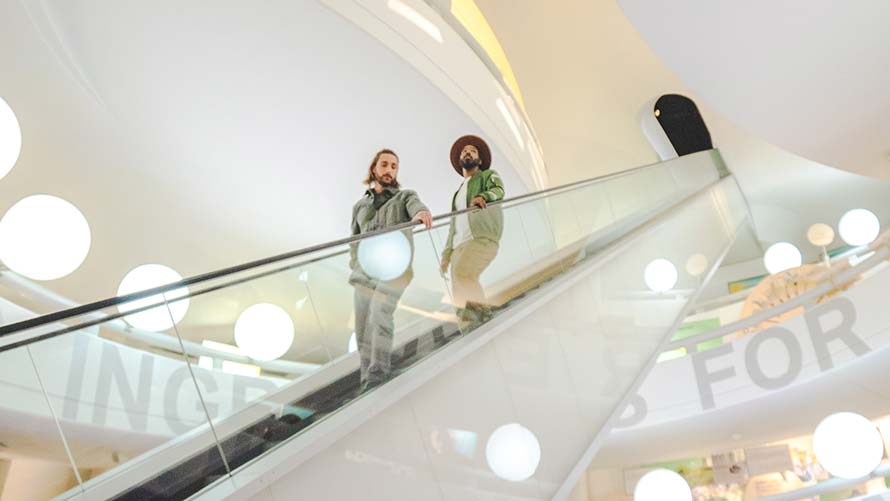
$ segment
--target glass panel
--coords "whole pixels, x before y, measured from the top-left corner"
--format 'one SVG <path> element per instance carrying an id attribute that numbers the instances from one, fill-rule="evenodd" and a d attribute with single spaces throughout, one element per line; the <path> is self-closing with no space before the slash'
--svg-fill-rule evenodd
<path id="1" fill-rule="evenodd" d="M 536 262 L 553 256 L 558 247 L 549 221 L 547 205 L 548 201 L 546 197 L 516 204 L 506 208 L 510 213 L 509 217 L 520 225 L 524 232 L 526 241 L 531 253 L 532 260 Z"/>
<path id="2" fill-rule="evenodd" d="M 522 215 L 517 207 L 504 207 L 498 205 L 459 216 L 467 219 L 470 225 L 488 225 L 495 230 L 489 232 L 494 238 L 471 238 L 462 243 L 456 236 L 457 246 L 453 249 L 446 276 L 452 292 L 461 331 L 467 333 L 499 314 L 512 300 L 528 289 L 524 284 L 534 276 L 525 271 L 532 272 L 535 261 Z M 431 231 L 431 236 L 437 247 L 444 249 L 451 224 L 446 224 Z M 545 219 L 537 218 L 537 223 L 544 226 L 539 229 L 547 232 L 547 239 L 552 242 Z M 497 228 L 501 228 L 499 237 Z"/>
<path id="3" fill-rule="evenodd" d="M 648 170 L 631 173 L 611 179 L 605 185 L 608 199 L 617 221 L 639 212 L 644 208 L 651 207 L 650 201 L 648 197 L 648 187 L 647 178 Z"/>
<path id="4" fill-rule="evenodd" d="M 587 437 L 577 439 L 580 444 L 589 444 L 595 431 L 600 429 L 640 374 L 651 362 L 699 286 L 699 280 L 685 271 L 685 264 L 690 256 L 701 253 L 709 263 L 717 263 L 730 244 L 746 213 L 735 214 L 731 202 L 735 183 L 730 179 L 702 193 L 630 241 L 611 249 L 613 257 L 590 271 L 587 277 L 579 270 L 577 284 L 552 305 L 555 327 L 563 342 L 568 364 L 580 401 Z M 639 396 L 634 396 L 616 427 L 627 426 L 647 411 L 645 405 L 639 405 Z M 667 266 L 649 268 L 657 260 L 664 260 Z M 591 359 L 593 353 L 601 354 L 601 358 Z M 674 238 L 682 233 L 683 239 Z"/>
<path id="5" fill-rule="evenodd" d="M 29 345 L 53 408 L 69 446 L 75 463 L 82 473 L 86 493 L 92 498 L 112 497 L 126 492 L 128 496 L 140 497 L 160 495 L 182 497 L 227 473 L 221 457 L 214 447 L 215 441 L 190 371 L 181 353 L 179 341 L 171 329 L 151 331 L 132 326 L 148 319 L 162 322 L 167 313 L 161 296 L 140 302 L 143 309 L 125 317 L 114 307 L 60 322 L 46 335 L 53 336 Z M 188 485 L 173 482 L 158 473 L 183 463 L 195 474 Z M 214 386 L 218 381 L 202 379 L 202 384 Z M 127 471 L 125 482 L 118 475 Z M 41 334 L 37 328 L 27 335 Z"/>
<path id="6" fill-rule="evenodd" d="M 672 170 L 677 170 L 682 169 L 682 164 L 676 165 L 674 169 L 671 169 L 671 163 L 665 163 L 665 164 L 654 166 L 650 169 L 635 171 L 632 175 L 645 180 L 645 192 L 647 199 L 646 205 L 649 211 L 654 209 L 661 208 L 666 204 L 692 194 L 693 193 L 682 193 L 677 182 L 672 174 Z"/>
<path id="7" fill-rule="evenodd" d="M 79 472 L 75 472 L 60 434 L 55 415 L 49 406 L 41 383 L 52 383 L 52 378 L 41 380 L 35 370 L 29 352 L 31 345 L 0 352 L 0 383 L 3 397 L 2 412 L 2 454 L 0 458 L 0 474 L 4 480 L 0 484 L 0 496 L 4 499 L 46 499 L 66 493 L 73 495 L 81 494 L 79 477 L 90 475 L 89 467 L 83 467 Z M 53 406 L 59 404 L 58 398 L 52 398 Z"/>
<path id="8" fill-rule="evenodd" d="M 449 497 L 460 500 L 480 491 L 524 497 L 562 497 L 551 492 L 565 480 L 565 473 L 585 451 L 599 427 L 603 436 L 610 431 L 603 427 L 662 344 L 698 286 L 697 278 L 682 274 L 662 292 L 651 291 L 645 279 L 647 264 L 658 258 L 682 264 L 692 252 L 701 252 L 714 263 L 730 243 L 738 218 L 721 192 L 728 183 L 703 193 L 608 252 L 606 258 L 581 261 L 571 271 L 553 278 L 553 288 L 519 307 L 528 314 L 441 377 L 430 391 L 418 392 L 396 408 L 405 415 L 396 417 L 397 411 L 367 424 L 374 432 L 361 437 L 369 455 L 381 450 L 377 436 L 397 426 L 417 427 L 439 488 Z M 540 450 L 540 464 L 534 459 L 524 476 L 533 475 L 528 480 L 508 482 L 510 468 L 500 468 L 489 453 L 497 444 L 498 431 L 507 425 L 536 453 Z M 647 410 L 635 398 L 626 417 L 633 419 Z M 702 230 L 693 236 L 673 241 L 679 232 L 689 233 L 689 227 Z M 487 381 L 483 387 L 472 381 Z"/>
<path id="9" fill-rule="evenodd" d="M 599 184 L 589 184 L 578 189 L 569 191 L 567 196 L 571 201 L 572 208 L 578 219 L 581 234 L 588 238 L 616 220 L 605 193 L 605 187 Z"/>
<path id="10" fill-rule="evenodd" d="M 75 462 L 85 471 L 85 487 L 97 497 L 111 497 L 137 486 L 129 495 L 185 496 L 260 455 L 405 370 L 454 339 L 484 324 L 512 303 L 591 256 L 686 195 L 673 180 L 687 160 L 681 160 L 531 198 L 508 202 L 466 216 L 470 226 L 489 232 L 494 237 L 470 239 L 452 253 L 450 269 L 442 273 L 441 260 L 450 227 L 446 220 L 430 232 L 396 231 L 234 273 L 127 306 L 142 308 L 123 319 L 118 307 L 70 319 L 57 326 L 14 333 L 9 339 L 22 339 L 48 331 L 71 331 L 32 345 L 39 370 L 53 374 L 47 386 L 64 431 L 71 436 Z M 714 190 L 697 200 L 699 216 L 685 211 L 645 235 L 646 245 L 625 249 L 578 294 L 600 305 L 595 324 L 614 335 L 652 323 L 653 316 L 683 305 L 681 298 L 699 285 L 683 276 L 670 295 L 646 293 L 641 270 L 657 250 L 681 268 L 687 247 L 702 243 L 700 251 L 713 260 L 745 205 L 735 191 Z M 639 340 L 628 334 L 620 343 L 632 343 L 631 351 L 612 360 L 635 359 L 666 327 L 660 323 Z M 682 231 L 676 220 L 702 229 L 698 237 L 677 243 L 664 228 Z M 697 182 L 703 188 L 717 176 L 710 171 Z M 690 176 L 683 177 L 683 191 L 696 184 Z M 150 315 L 153 329 L 137 327 Z"/>
<path id="11" fill-rule="evenodd" d="M 29 296 L 23 289 L 22 284 L 10 279 L 15 276 L 9 271 L 0 267 L 0 325 L 10 324 L 37 317 L 48 312 L 37 309 L 39 305 L 31 303 Z"/>
<path id="12" fill-rule="evenodd" d="M 771 303 L 762 311 L 774 317 L 757 326 L 773 327 L 698 343 L 698 352 L 653 368 L 640 388 L 622 438 L 604 449 L 595 462 L 602 466 L 612 464 L 615 478 L 624 478 L 628 470 L 641 474 L 653 468 L 667 468 L 682 474 L 699 495 L 740 498 L 753 492 L 771 499 L 882 499 L 887 491 L 886 477 L 890 474 L 885 449 L 890 433 L 890 400 L 886 393 L 886 355 L 890 318 L 885 299 L 887 268 L 881 271 L 860 269 L 852 286 L 834 281 L 841 288 L 817 301 L 808 301 L 798 316 L 779 313 Z M 727 225 L 734 221 L 733 210 L 745 211 L 729 183 L 723 193 L 715 191 L 711 198 Z M 713 302 L 700 318 L 686 325 L 720 324 L 720 301 Z M 650 430 L 673 430 L 666 448 L 652 455 Z M 690 457 L 684 445 L 702 437 L 711 438 L 700 443 L 706 448 Z M 828 345 L 821 335 L 833 327 L 844 333 Z M 727 424 L 740 408 L 746 410 L 743 419 Z M 740 432 L 729 440 L 719 438 L 728 429 Z M 746 224 L 739 233 L 742 237 L 752 230 Z M 748 251 L 736 242 L 732 252 Z M 604 479 L 610 473 L 596 472 L 597 478 Z M 739 429 L 741 421 L 755 425 Z M 779 285 L 770 293 L 783 293 Z M 745 290 L 756 298 L 758 291 Z M 716 284 L 726 290 L 726 281 Z M 614 494 L 603 491 L 604 499 Z M 708 348 L 707 343 L 723 343 Z M 697 475 L 708 469 L 708 476 Z"/>
<path id="13" fill-rule="evenodd" d="M 563 249 L 576 245 L 583 235 L 579 212 L 574 205 L 573 191 L 583 191 L 579 189 L 556 193 L 546 198 L 545 207 L 549 225 L 552 229 L 554 241 L 556 249 Z"/>
<path id="14" fill-rule="evenodd" d="M 235 469 L 409 367 L 457 332 L 457 319 L 439 269 L 440 258 L 428 234 L 397 231 L 363 240 L 354 247 L 343 245 L 301 257 L 295 263 L 278 263 L 243 275 L 234 282 L 222 280 L 201 285 L 189 299 L 194 316 L 177 327 L 183 338 L 196 343 L 211 339 L 250 359 L 246 365 L 255 371 L 251 374 L 241 374 L 234 384 L 220 386 L 216 412 L 211 413 L 229 465 Z M 226 371 L 225 366 L 207 365 L 197 370 Z M 359 367 L 363 352 L 367 358 L 364 371 Z M 169 301 L 171 311 L 184 299 Z M 202 387 L 206 400 L 211 400 L 208 389 Z"/>
<path id="15" fill-rule="evenodd" d="M 302 261 L 326 264 L 319 268 L 290 261 L 279 262 L 228 277 L 205 281 L 192 287 L 188 298 L 168 298 L 169 312 L 181 311 L 187 301 L 189 314 L 175 327 L 183 341 L 194 349 L 190 359 L 222 450 L 231 469 L 235 469 L 312 422 L 317 417 L 307 410 L 287 408 L 293 393 L 303 388 L 306 379 L 336 358 L 327 344 L 318 306 L 318 297 L 326 297 L 326 284 L 331 282 L 331 272 L 344 260 L 344 248 L 334 248 L 304 256 Z"/>

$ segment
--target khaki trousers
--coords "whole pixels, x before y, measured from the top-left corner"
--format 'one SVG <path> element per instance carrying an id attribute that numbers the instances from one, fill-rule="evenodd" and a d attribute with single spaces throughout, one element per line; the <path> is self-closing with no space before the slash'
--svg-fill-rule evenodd
<path id="1" fill-rule="evenodd" d="M 451 269 L 452 292 L 455 306 L 458 310 L 461 321 L 461 331 L 466 332 L 481 321 L 480 312 L 476 311 L 483 307 L 487 304 L 484 292 L 479 280 L 481 275 L 497 255 L 499 247 L 498 243 L 487 239 L 474 239 L 459 245 L 452 254 Z"/>

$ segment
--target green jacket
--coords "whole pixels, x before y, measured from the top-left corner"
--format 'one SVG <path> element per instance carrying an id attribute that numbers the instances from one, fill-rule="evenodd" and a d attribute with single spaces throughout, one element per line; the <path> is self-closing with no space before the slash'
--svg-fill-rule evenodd
<path id="1" fill-rule="evenodd" d="M 372 189 L 368 189 L 363 196 L 353 207 L 351 229 L 352 235 L 362 234 L 409 222 L 420 212 L 429 210 L 414 191 L 395 188 L 386 188 L 379 195 Z M 365 282 L 372 281 L 370 277 L 362 270 L 357 258 L 358 243 L 352 243 L 350 251 L 350 267 L 352 271 L 350 278 L 350 283 Z M 403 231 L 411 246 L 412 260 L 413 262 L 413 231 L 409 228 Z M 412 274 L 410 264 L 405 275 Z"/>
<path id="2" fill-rule="evenodd" d="M 473 210 L 468 215 L 470 231 L 474 239 L 486 239 L 498 243 L 503 233 L 503 214 L 500 205 L 481 210 Z M 505 194 L 502 180 L 497 172 L 493 168 L 475 173 L 467 182 L 467 207 L 477 195 L 481 197 L 489 204 L 502 200 Z M 453 251 L 453 242 L 455 235 L 455 218 L 452 218 L 447 241 L 443 254 L 443 259 L 449 262 Z M 456 212 L 458 191 L 453 195 L 451 210 Z"/>

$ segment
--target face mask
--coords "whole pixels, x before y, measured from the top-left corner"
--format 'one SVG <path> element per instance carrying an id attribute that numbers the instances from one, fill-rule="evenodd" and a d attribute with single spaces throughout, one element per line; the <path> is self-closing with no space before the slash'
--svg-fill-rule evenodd
<path id="1" fill-rule="evenodd" d="M 477 166 L 482 164 L 480 159 L 474 159 L 468 156 L 461 159 L 461 165 L 463 169 L 467 170 L 471 170 Z"/>

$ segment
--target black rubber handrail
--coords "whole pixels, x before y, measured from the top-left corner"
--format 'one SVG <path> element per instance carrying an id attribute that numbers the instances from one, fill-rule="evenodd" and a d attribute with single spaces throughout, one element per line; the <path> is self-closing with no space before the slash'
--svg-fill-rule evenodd
<path id="1" fill-rule="evenodd" d="M 113 297 L 6 325 L 0 327 L 0 337 L 8 336 L 20 331 L 33 328 L 101 310 L 107 308 L 175 290 L 286 260 L 307 255 L 327 249 L 356 242 L 383 234 L 406 229 L 420 224 L 420 222 L 408 222 L 378 230 L 301 249 L 186 278 L 180 281 L 120 296 Z M 560 191 L 567 191 L 581 186 L 605 181 L 664 164 L 659 162 L 570 183 L 560 186 L 528 193 L 493 203 L 488 206 L 523 203 Z M 470 208 L 434 216 L 433 221 L 441 221 L 479 209 Z M 190 296 L 176 296 L 178 300 Z M 437 224 L 434 228 L 442 226 Z"/>

